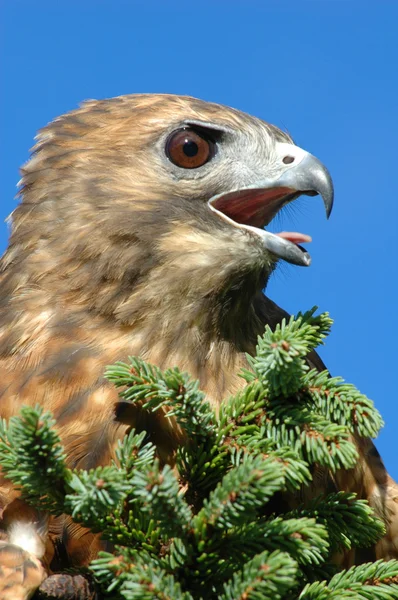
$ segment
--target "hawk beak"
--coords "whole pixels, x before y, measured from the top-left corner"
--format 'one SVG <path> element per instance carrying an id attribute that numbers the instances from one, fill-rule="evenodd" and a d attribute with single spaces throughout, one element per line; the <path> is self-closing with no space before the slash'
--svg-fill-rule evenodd
<path id="1" fill-rule="evenodd" d="M 263 228 L 272 220 L 282 207 L 302 195 L 321 196 L 324 204 L 327 218 L 331 215 L 334 198 L 334 191 L 332 179 L 327 169 L 317 158 L 293 144 L 278 142 L 275 148 L 275 154 L 270 158 L 278 175 L 272 177 L 260 177 L 258 181 L 246 188 L 242 188 L 214 196 L 209 202 L 209 207 L 221 217 L 237 227 L 252 231 L 261 237 L 265 248 L 272 254 L 290 263 L 301 266 L 310 266 L 311 258 L 307 251 L 298 245 L 298 241 L 311 241 L 310 237 L 302 234 L 287 232 L 276 234 L 267 231 Z"/>
<path id="2" fill-rule="evenodd" d="M 292 160 L 291 167 L 287 170 L 277 179 L 273 182 L 267 184 L 274 188 L 285 187 L 302 194 L 311 195 L 321 195 L 324 204 L 327 218 L 329 218 L 333 207 L 334 199 L 334 186 L 329 172 L 325 166 L 314 156 L 303 151 L 299 152 L 299 159 L 297 163 L 294 154 L 291 150 L 292 146 L 289 144 L 280 144 L 280 146 L 286 146 L 286 151 L 291 153 L 285 156 L 283 160 Z M 300 157 L 301 152 L 305 155 Z M 293 148 L 301 149 L 293 146 Z"/>
<path id="3" fill-rule="evenodd" d="M 325 166 L 314 156 L 306 152 L 301 159 L 296 165 L 292 160 L 292 167 L 286 171 L 272 184 L 272 188 L 287 188 L 297 193 L 295 197 L 302 194 L 312 196 L 321 195 L 324 205 L 327 219 L 329 219 L 333 207 L 334 199 L 334 186 L 329 172 Z M 267 231 L 263 230 L 263 234 L 264 244 L 268 251 L 287 262 L 300 266 L 309 266 L 311 263 L 311 256 L 304 248 L 289 240 L 289 235 L 286 239 L 277 234 L 273 234 Z M 287 155 L 284 160 L 294 158 L 293 156 Z"/>

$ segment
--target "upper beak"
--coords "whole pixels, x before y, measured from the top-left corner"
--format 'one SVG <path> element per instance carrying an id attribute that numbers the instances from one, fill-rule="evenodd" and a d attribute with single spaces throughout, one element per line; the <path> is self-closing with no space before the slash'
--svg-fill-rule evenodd
<path id="1" fill-rule="evenodd" d="M 333 207 L 334 197 L 334 189 L 332 180 L 328 170 L 316 157 L 306 152 L 295 146 L 288 144 L 280 144 L 287 153 L 284 157 L 283 161 L 291 160 L 291 167 L 286 170 L 280 177 L 272 182 L 266 182 L 265 187 L 270 187 L 274 188 L 283 187 L 289 188 L 294 191 L 310 195 L 314 195 L 318 194 L 322 197 L 326 212 L 327 218 L 329 218 Z"/>

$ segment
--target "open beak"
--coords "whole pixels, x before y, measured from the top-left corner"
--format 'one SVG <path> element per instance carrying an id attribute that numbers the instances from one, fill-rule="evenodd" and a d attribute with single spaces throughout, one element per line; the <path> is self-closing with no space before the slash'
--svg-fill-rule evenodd
<path id="1" fill-rule="evenodd" d="M 326 167 L 314 156 L 292 144 L 284 143 L 278 143 L 277 152 L 282 164 L 277 176 L 270 178 L 261 178 L 258 182 L 251 186 L 216 195 L 209 200 L 210 209 L 226 220 L 237 226 L 251 231 L 260 236 L 266 249 L 277 257 L 290 263 L 302 266 L 310 266 L 311 258 L 307 251 L 300 246 L 299 242 L 311 241 L 311 237 L 294 232 L 285 232 L 274 234 L 263 229 L 285 205 L 302 195 L 314 196 L 319 194 L 323 200 L 327 218 L 329 218 L 333 206 L 334 192 L 332 180 Z"/>

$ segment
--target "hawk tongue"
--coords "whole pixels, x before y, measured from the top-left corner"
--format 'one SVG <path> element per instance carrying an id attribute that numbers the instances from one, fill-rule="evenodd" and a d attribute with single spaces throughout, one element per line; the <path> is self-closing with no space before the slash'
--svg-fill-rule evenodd
<path id="1" fill-rule="evenodd" d="M 284 231 L 279 233 L 275 234 L 276 235 L 287 240 L 292 242 L 293 243 L 297 244 L 305 242 L 311 242 L 312 240 L 311 236 L 297 232 L 288 232 Z"/>

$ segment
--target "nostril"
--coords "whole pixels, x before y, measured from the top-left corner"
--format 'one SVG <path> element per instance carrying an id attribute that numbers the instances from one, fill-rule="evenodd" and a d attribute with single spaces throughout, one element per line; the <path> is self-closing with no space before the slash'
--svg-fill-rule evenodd
<path id="1" fill-rule="evenodd" d="M 283 159 L 283 163 L 286 164 L 290 164 L 294 162 L 294 157 L 290 156 L 285 156 Z"/>

